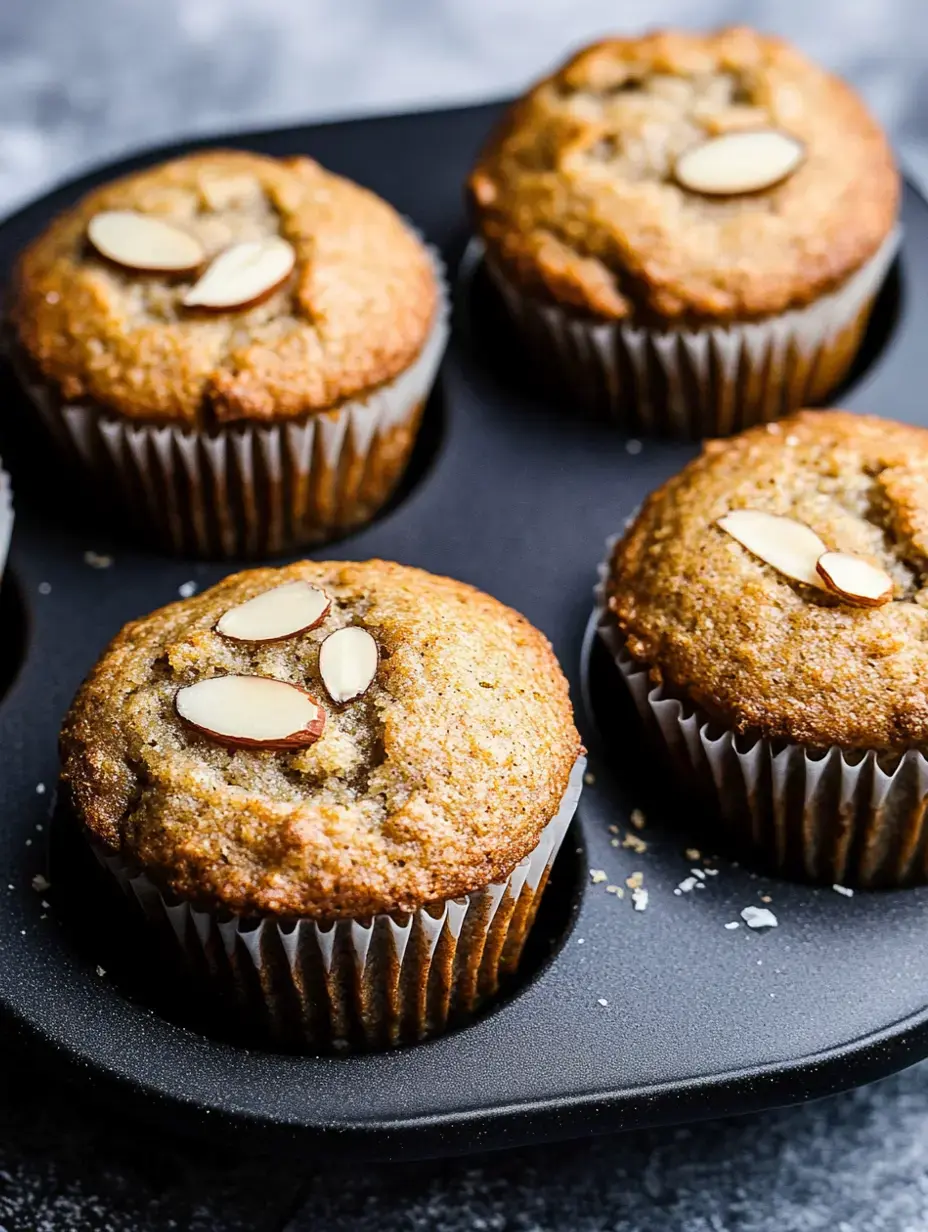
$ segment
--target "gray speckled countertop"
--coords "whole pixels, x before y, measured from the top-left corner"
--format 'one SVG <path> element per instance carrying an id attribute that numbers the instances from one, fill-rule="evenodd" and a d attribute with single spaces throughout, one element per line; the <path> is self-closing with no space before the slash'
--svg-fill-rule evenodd
<path id="1" fill-rule="evenodd" d="M 341 1166 L 266 1162 L 166 1139 L 126 1116 L 104 1123 L 77 1097 L 46 1082 L 37 1069 L 11 1064 L 7 1053 L 0 1085 L 0 1227 L 9 1232 L 398 1232 L 925 1232 L 928 1220 L 928 1062 L 878 1084 L 817 1103 L 756 1116 L 424 1164 Z"/>
<path id="2" fill-rule="evenodd" d="M 928 1232 L 928 1063 L 869 1088 L 811 1105 L 755 1117 L 438 1163 L 359 1168 L 263 1163 L 162 1138 L 131 1119 L 102 1121 L 79 1096 L 53 1084 L 0 1038 L 0 1232 L 147 1232 L 151 1230 L 341 1232 L 783 1232 Z M 617 26 L 630 30 L 660 21 L 696 25 L 739 20 L 783 32 L 853 79 L 894 134 L 909 165 L 928 181 L 928 34 L 923 0 L 624 0 L 394 0 L 34 0 L 0 5 L 0 209 L 9 209 L 76 170 L 143 145 L 184 135 L 496 96 L 511 92 L 570 46 Z"/>
<path id="3" fill-rule="evenodd" d="M 9 0 L 0 6 L 0 209 L 11 207 L 82 166 L 181 135 L 497 97 L 514 92 L 573 46 L 619 28 L 629 33 L 654 24 L 713 25 L 742 21 L 793 38 L 814 56 L 853 79 L 900 142 L 908 158 L 928 173 L 928 128 L 924 116 L 928 84 L 928 27 L 923 0 L 628 0 L 406 0 L 79 0 Z"/>

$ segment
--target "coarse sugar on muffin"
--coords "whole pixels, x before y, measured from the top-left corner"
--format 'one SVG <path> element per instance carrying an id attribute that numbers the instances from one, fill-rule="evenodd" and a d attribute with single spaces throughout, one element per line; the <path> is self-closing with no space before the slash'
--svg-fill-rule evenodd
<path id="1" fill-rule="evenodd" d="M 365 972 L 384 966 L 383 946 L 395 946 L 395 925 L 413 930 L 406 949 L 405 995 L 430 976 L 418 934 L 438 926 L 447 970 L 435 959 L 434 975 L 451 998 L 443 1014 L 464 1011 L 495 989 L 499 971 L 513 968 L 570 815 L 564 808 L 582 751 L 573 720 L 567 685 L 547 640 L 520 615 L 470 586 L 400 565 L 372 560 L 364 563 L 310 562 L 240 573 L 205 592 L 129 624 L 105 652 L 71 708 L 62 733 L 62 774 L 75 810 L 96 845 L 130 879 L 140 873 L 162 893 L 218 920 L 230 914 L 284 932 L 295 923 L 304 927 L 300 961 L 308 970 L 331 927 L 374 929 Z M 221 743 L 179 717 L 179 693 L 201 681 L 231 676 L 269 677 L 305 688 L 324 710 L 324 729 L 316 742 L 281 750 Z M 271 643 L 236 642 L 216 629 L 223 615 L 255 597 L 300 582 L 323 591 L 332 604 L 318 625 Z M 321 660 L 328 638 L 347 627 L 362 629 L 375 640 L 379 656 L 373 679 L 359 698 L 334 704 Z M 400 1034 L 417 1036 L 443 1025 L 432 988 L 428 1023 L 415 1015 Z M 376 1034 L 387 1029 L 370 1007 L 358 1006 L 357 1025 Z M 485 897 L 492 888 L 506 902 L 487 915 Z M 351 986 L 357 955 L 349 944 L 344 977 Z M 408 1015 L 387 998 L 397 1024 Z M 319 1013 L 308 993 L 305 1015 Z"/>
<path id="2" fill-rule="evenodd" d="M 781 40 L 736 27 L 709 34 L 661 31 L 639 38 L 609 39 L 585 48 L 537 85 L 507 113 L 477 162 L 468 184 L 474 218 L 491 266 L 518 321 L 536 342 L 544 339 L 572 393 L 631 423 L 696 435 L 728 432 L 824 397 L 849 367 L 893 250 L 901 184 L 887 138 L 854 90 Z M 795 147 L 795 159 L 772 181 L 725 192 L 684 172 L 683 156 L 731 134 L 772 134 L 774 145 Z M 745 167 L 743 149 L 731 158 Z M 752 151 L 763 163 L 770 152 Z"/>
<path id="3" fill-rule="evenodd" d="M 137 172 L 95 190 L 57 218 L 22 254 L 15 272 L 9 310 L 13 349 L 29 387 L 59 434 L 85 445 L 79 456 L 113 472 L 140 515 L 177 546 L 211 553 L 270 550 L 324 538 L 368 519 L 388 497 L 406 464 L 443 346 L 446 326 L 442 276 L 435 257 L 386 201 L 304 157 L 277 159 L 231 149 L 198 153 Z M 183 270 L 134 268 L 151 262 L 152 222 L 193 248 L 195 265 Z M 164 501 L 146 499 L 146 489 L 166 485 L 185 515 L 183 527 L 158 522 Z M 284 262 L 262 282 L 255 260 Z M 217 293 L 217 263 L 226 270 Z M 100 243 L 101 219 L 110 243 Z M 214 280 L 204 298 L 205 274 Z"/>
<path id="4" fill-rule="evenodd" d="M 806 412 L 778 423 L 755 428 L 729 441 L 708 442 L 699 457 L 650 496 L 610 556 L 600 594 L 600 628 L 645 716 L 683 766 L 699 778 L 737 834 L 750 838 L 787 870 L 844 884 L 895 884 L 928 880 L 928 767 L 924 755 L 928 742 L 928 430 L 840 411 Z M 835 556 L 856 577 L 883 579 L 876 589 L 841 594 L 819 566 Z M 760 521 L 764 537 L 751 539 Z M 813 543 L 804 563 L 805 539 Z"/>

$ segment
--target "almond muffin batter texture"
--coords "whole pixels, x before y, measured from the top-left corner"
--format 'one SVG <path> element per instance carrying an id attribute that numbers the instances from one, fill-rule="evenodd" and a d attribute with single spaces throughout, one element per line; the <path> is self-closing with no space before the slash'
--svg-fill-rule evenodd
<path id="1" fill-rule="evenodd" d="M 819 749 L 872 750 L 895 754 L 928 746 L 928 430 L 839 411 L 821 411 L 755 428 L 728 442 L 707 442 L 701 456 L 650 496 L 613 553 L 606 586 L 609 615 L 623 635 L 628 652 L 673 690 L 689 697 L 725 726 Z M 820 589 L 795 582 L 759 559 L 717 525 L 717 520 L 736 508 L 789 516 L 813 529 L 830 549 L 852 553 L 885 570 L 893 580 L 893 600 L 876 608 L 853 607 Z"/>
<path id="2" fill-rule="evenodd" d="M 13 334 L 29 365 L 67 401 L 87 400 L 128 420 L 192 426 L 214 423 L 288 421 L 358 398 L 395 378 L 417 358 L 434 323 L 438 298 L 436 275 L 426 250 L 392 207 L 369 191 L 325 170 L 307 157 L 275 159 L 242 151 L 217 150 L 192 155 L 130 175 L 96 190 L 58 218 L 23 254 L 16 271 L 10 306 Z M 280 235 L 292 245 L 297 258 L 293 276 L 259 304 L 237 311 L 197 313 L 181 306 L 197 274 L 170 278 L 123 269 L 99 257 L 85 240 L 88 223 L 97 213 L 130 209 L 177 225 L 203 243 L 208 261 L 231 244 Z"/>
<path id="3" fill-rule="evenodd" d="M 62 732 L 63 776 L 80 819 L 98 842 L 144 868 L 159 887 L 208 908 L 224 907 L 235 913 L 334 920 L 409 911 L 474 890 L 506 876 L 534 847 L 558 808 L 581 748 L 563 675 L 546 639 L 521 616 L 468 585 L 396 564 L 372 560 L 364 563 L 308 562 L 236 574 L 209 590 L 128 625 L 114 640 L 82 688 Z M 227 747 L 184 726 L 174 710 L 178 688 L 220 674 L 258 674 L 301 685 L 326 708 L 325 730 L 317 742 L 299 750 L 273 751 Z M 215 624 L 229 608 L 296 579 L 324 588 L 333 603 L 319 627 L 267 645 L 235 642 L 216 633 Z M 339 707 L 331 703 L 319 674 L 319 647 L 326 635 L 353 623 L 373 634 L 381 653 L 376 676 L 363 697 Z"/>
<path id="4" fill-rule="evenodd" d="M 874 255 L 894 227 L 901 188 L 888 140 L 855 91 L 784 42 L 740 27 L 707 34 L 663 30 L 641 38 L 606 40 L 585 49 L 536 86 L 509 111 L 479 159 L 468 185 L 476 224 L 494 263 L 523 292 L 599 320 L 629 320 L 663 328 L 751 320 L 805 305 L 839 286 Z M 783 183 L 762 192 L 715 199 L 683 189 L 673 175 L 679 155 L 719 134 L 772 128 L 794 136 L 805 146 L 805 160 Z"/>

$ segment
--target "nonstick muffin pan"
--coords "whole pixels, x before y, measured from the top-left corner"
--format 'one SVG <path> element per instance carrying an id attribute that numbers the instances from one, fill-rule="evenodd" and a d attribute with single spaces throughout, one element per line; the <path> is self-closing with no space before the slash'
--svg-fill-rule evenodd
<path id="1" fill-rule="evenodd" d="M 0 759 L 0 1000 L 9 1019 L 103 1095 L 186 1128 L 244 1130 L 251 1142 L 284 1140 L 372 1156 L 424 1156 L 747 1111 L 818 1096 L 886 1074 L 928 1054 L 928 890 L 856 895 L 778 881 L 717 851 L 708 826 L 642 745 L 609 658 L 591 634 L 592 589 L 605 544 L 647 492 L 695 454 L 695 444 L 627 440 L 607 426 L 584 421 L 535 391 L 468 240 L 460 186 L 499 107 L 482 107 L 223 138 L 226 143 L 278 155 L 307 153 L 391 199 L 458 268 L 454 336 L 410 474 L 389 511 L 374 525 L 315 555 L 392 558 L 472 582 L 522 611 L 549 635 L 570 680 L 593 775 L 554 874 L 520 977 L 481 1019 L 432 1042 L 387 1053 L 309 1057 L 275 1054 L 231 1034 L 186 985 L 166 976 L 121 903 L 109 902 L 80 843 L 52 807 L 58 725 L 75 689 L 104 645 L 125 621 L 173 599 L 184 584 L 211 585 L 231 567 L 167 559 L 122 538 L 120 524 L 56 466 L 5 373 L 0 452 L 14 476 L 17 528 L 0 604 Z M 903 253 L 886 286 L 855 375 L 835 402 L 907 421 L 928 423 L 928 205 L 907 188 Z M 155 152 L 69 184 L 19 213 L 0 228 L 2 267 L 54 214 L 99 181 L 192 147 Z M 745 906 L 772 908 L 779 927 L 727 929 Z M 626 880 L 639 872 L 648 893 L 647 909 L 635 910 Z M 86 563 L 87 551 L 114 558 L 109 568 Z M 32 889 L 38 872 L 51 878 L 51 891 Z M 634 809 L 644 813 L 644 830 L 629 824 Z M 673 892 L 689 879 L 706 887 Z M 719 870 L 700 881 L 691 868 Z"/>

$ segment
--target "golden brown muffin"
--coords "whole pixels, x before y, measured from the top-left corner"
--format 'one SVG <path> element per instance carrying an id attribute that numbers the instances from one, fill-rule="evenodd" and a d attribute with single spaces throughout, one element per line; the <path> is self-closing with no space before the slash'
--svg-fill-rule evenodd
<path id="1" fill-rule="evenodd" d="M 236 421 L 262 422 L 295 419 L 362 396 L 405 370 L 421 351 L 434 320 L 438 296 L 434 269 L 421 243 L 385 201 L 303 157 L 279 159 L 230 150 L 195 154 L 133 174 L 97 189 L 56 219 L 23 253 L 15 274 L 9 318 L 29 362 L 70 401 L 91 400 L 101 408 L 135 421 L 196 425 Z M 296 252 L 296 268 L 284 285 L 253 308 L 209 313 L 184 308 L 182 301 L 200 271 L 178 277 L 133 272 L 103 260 L 86 240 L 87 226 L 95 215 L 109 210 L 132 210 L 178 225 L 203 243 L 207 262 L 232 244 L 280 235 L 290 242 Z"/>
<path id="2" fill-rule="evenodd" d="M 637 39 L 610 39 L 586 48 L 533 88 L 510 112 L 480 157 L 469 184 L 479 232 L 506 274 L 526 291 L 604 320 L 632 318 L 662 325 L 753 319 L 804 305 L 843 282 L 873 256 L 895 225 L 900 182 L 887 139 L 854 90 L 783 42 L 742 28 L 705 35 L 663 30 Z M 676 158 L 711 135 L 775 127 L 805 144 L 806 159 L 791 176 L 764 192 L 714 199 L 685 189 L 673 178 Z"/>
<path id="3" fill-rule="evenodd" d="M 130 624 L 114 640 L 86 682 L 69 713 L 62 735 L 63 773 L 82 821 L 101 844 L 142 866 L 159 885 L 199 904 L 251 913 L 332 919 L 411 910 L 477 889 L 505 877 L 533 848 L 557 811 L 580 750 L 565 682 L 547 640 L 521 616 L 468 585 L 395 564 L 372 560 L 365 563 L 309 562 L 236 574 L 207 591 Z M 304 686 L 326 710 L 323 736 L 308 747 L 286 752 L 227 747 L 184 726 L 174 709 L 177 689 L 203 679 L 227 674 L 268 676 Z M 257 595 L 297 579 L 324 589 L 334 602 L 325 620 L 310 632 L 265 645 L 233 642 L 215 630 L 222 613 Z M 361 699 L 339 707 L 331 703 L 319 673 L 320 644 L 335 630 L 354 623 L 370 631 L 380 648 L 380 663 L 373 683 Z"/>
<path id="4" fill-rule="evenodd" d="M 708 442 L 699 458 L 650 496 L 613 554 L 607 599 L 632 656 L 740 732 L 749 729 L 816 747 L 870 748 L 897 752 L 928 743 L 928 430 L 838 411 L 806 412 L 781 423 L 751 430 L 728 442 Z M 872 609 L 852 607 L 826 592 L 791 580 L 752 554 L 716 524 L 732 509 L 750 509 L 788 516 L 812 528 L 829 548 L 861 556 L 888 571 L 894 582 L 893 602 Z"/>
<path id="5" fill-rule="evenodd" d="M 737 842 L 760 850 L 779 870 L 818 881 L 866 887 L 928 883 L 928 651 L 928 430 L 839 411 L 808 412 L 705 446 L 702 455 L 650 496 L 611 554 L 600 595 L 599 627 L 643 716 L 686 779 L 702 790 Z"/>
<path id="6" fill-rule="evenodd" d="M 854 91 L 781 41 L 739 27 L 707 35 L 666 30 L 635 39 L 607 39 L 580 52 L 511 107 L 482 153 L 468 182 L 472 212 L 493 278 L 532 360 L 569 405 L 615 420 L 627 430 L 682 437 L 724 435 L 824 400 L 849 370 L 896 247 L 900 183 L 887 139 Z M 753 140 L 754 150 L 719 153 L 719 141 Z M 706 165 L 695 175 L 693 160 L 709 156 L 714 168 L 708 180 Z M 719 157 L 727 170 L 727 188 L 720 188 Z"/>
<path id="7" fill-rule="evenodd" d="M 516 613 L 467 585 L 400 565 L 371 560 L 365 563 L 307 562 L 235 575 L 202 594 L 128 625 L 107 650 L 71 707 L 62 734 L 62 781 L 102 864 L 238 1020 L 286 1046 L 318 1049 L 391 1045 L 423 1039 L 466 1017 L 496 991 L 501 977 L 515 970 L 579 794 L 584 763 L 563 675 L 545 638 Z M 317 615 L 287 616 L 288 636 L 281 637 L 282 596 L 297 590 Z M 255 635 L 254 602 L 273 614 L 272 642 L 234 640 Z M 306 716 L 270 733 L 294 703 Z M 190 699 L 220 691 L 208 715 Z M 256 699 L 254 689 L 275 694 L 270 710 Z"/>
<path id="8" fill-rule="evenodd" d="M 95 190 L 52 223 L 24 252 L 15 271 L 9 309 L 10 351 L 27 390 L 53 434 L 75 463 L 93 476 L 96 491 L 118 500 L 141 530 L 175 552 L 205 556 L 260 556 L 330 539 L 370 520 L 391 497 L 409 461 L 447 336 L 447 312 L 440 263 L 386 202 L 304 157 L 276 159 L 238 151 L 210 151 L 146 169 Z M 170 250 L 187 252 L 186 268 L 149 269 L 167 231 Z M 123 238 L 114 247 L 114 219 Z"/>

